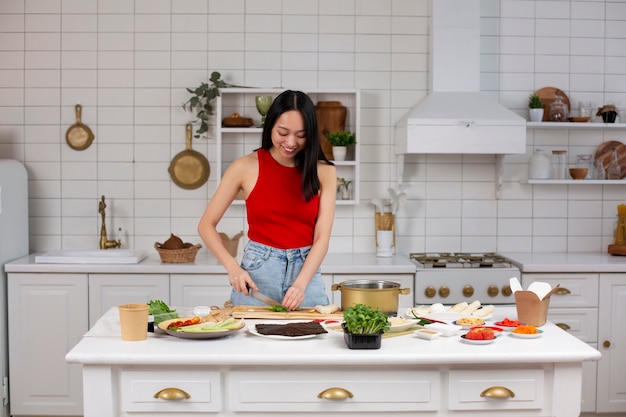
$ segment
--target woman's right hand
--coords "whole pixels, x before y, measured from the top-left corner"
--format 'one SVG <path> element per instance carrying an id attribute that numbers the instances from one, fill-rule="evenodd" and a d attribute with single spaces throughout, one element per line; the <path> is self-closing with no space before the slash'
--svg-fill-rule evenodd
<path id="1" fill-rule="evenodd" d="M 233 272 L 229 272 L 228 276 L 230 284 L 235 291 L 248 295 L 248 287 L 258 290 L 258 288 L 254 282 L 249 275 L 248 272 L 241 268 L 238 268 L 238 270 Z"/>

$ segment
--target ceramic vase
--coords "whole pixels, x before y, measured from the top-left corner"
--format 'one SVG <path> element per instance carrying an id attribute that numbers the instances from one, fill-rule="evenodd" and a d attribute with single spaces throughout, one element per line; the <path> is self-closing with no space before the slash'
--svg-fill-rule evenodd
<path id="1" fill-rule="evenodd" d="M 541 122 L 543 118 L 544 113 L 544 109 L 542 108 L 530 108 L 529 111 L 530 122 Z"/>
<path id="2" fill-rule="evenodd" d="M 345 161 L 347 149 L 347 147 L 343 146 L 332 146 L 332 152 L 333 160 L 338 161 Z"/>

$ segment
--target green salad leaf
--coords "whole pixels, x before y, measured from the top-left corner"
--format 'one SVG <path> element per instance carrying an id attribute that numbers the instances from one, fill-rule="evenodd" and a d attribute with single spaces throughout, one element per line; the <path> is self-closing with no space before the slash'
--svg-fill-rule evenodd
<path id="1" fill-rule="evenodd" d="M 156 315 L 168 313 L 175 313 L 176 311 L 175 309 L 171 309 L 164 301 L 160 300 L 151 300 L 148 302 L 149 308 L 149 315 Z"/>
<path id="2" fill-rule="evenodd" d="M 387 331 L 390 329 L 390 324 L 387 316 L 378 309 L 376 310 L 369 306 L 362 304 L 357 304 L 347 308 L 343 313 L 346 329 L 349 333 L 366 334 L 374 334 Z"/>

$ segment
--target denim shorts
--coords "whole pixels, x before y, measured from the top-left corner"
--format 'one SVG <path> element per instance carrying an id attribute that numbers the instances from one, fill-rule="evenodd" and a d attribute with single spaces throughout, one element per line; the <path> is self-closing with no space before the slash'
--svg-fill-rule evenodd
<path id="1" fill-rule="evenodd" d="M 260 292 L 281 303 L 286 293 L 297 277 L 310 250 L 310 246 L 304 248 L 283 250 L 264 245 L 250 240 L 244 250 L 241 265 L 248 273 L 257 286 Z M 306 306 L 324 305 L 330 304 L 319 268 L 305 290 L 305 297 L 301 305 Z M 265 305 L 261 302 L 234 290 L 231 294 L 231 299 L 234 305 Z"/>

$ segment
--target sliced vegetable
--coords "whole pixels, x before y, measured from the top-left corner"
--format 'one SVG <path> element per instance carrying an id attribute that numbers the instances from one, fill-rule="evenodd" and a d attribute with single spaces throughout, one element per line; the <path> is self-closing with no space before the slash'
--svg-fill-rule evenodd
<path id="1" fill-rule="evenodd" d="M 189 326 L 185 326 L 173 329 L 169 329 L 181 332 L 197 333 L 218 332 L 231 330 L 235 330 L 241 328 L 243 324 L 242 321 L 236 319 L 232 317 L 220 322 L 207 322 L 195 324 Z"/>
<path id="2" fill-rule="evenodd" d="M 268 309 L 269 311 L 278 312 L 288 312 L 289 310 L 281 305 L 277 306 L 269 306 Z"/>

